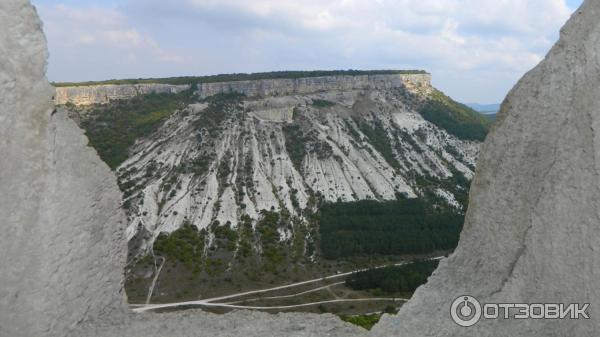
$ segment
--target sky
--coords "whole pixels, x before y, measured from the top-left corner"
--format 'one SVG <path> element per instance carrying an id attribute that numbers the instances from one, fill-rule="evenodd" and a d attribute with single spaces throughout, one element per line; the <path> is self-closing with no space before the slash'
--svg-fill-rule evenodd
<path id="1" fill-rule="evenodd" d="M 286 70 L 387 69 L 422 69 L 432 73 L 434 85 L 452 97 L 462 102 L 499 103 L 520 77 L 539 62 L 558 38 L 559 29 L 583 0 L 253 0 L 33 0 L 43 21 L 50 52 L 48 78 L 52 81 L 80 81 L 112 79 L 206 75 L 228 73 Z"/>

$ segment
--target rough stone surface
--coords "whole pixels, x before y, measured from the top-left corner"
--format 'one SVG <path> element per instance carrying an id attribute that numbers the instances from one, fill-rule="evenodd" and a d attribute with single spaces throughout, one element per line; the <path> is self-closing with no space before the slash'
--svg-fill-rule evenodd
<path id="1" fill-rule="evenodd" d="M 197 93 L 201 97 L 209 97 L 220 93 L 235 92 L 242 93 L 249 97 L 260 96 L 303 94 L 314 93 L 320 91 L 366 89 L 386 89 L 397 88 L 407 86 L 414 91 L 431 89 L 431 74 L 395 74 L 393 75 L 370 75 L 348 76 L 347 75 L 314 77 L 293 79 L 273 79 L 246 81 L 207 83 L 199 84 Z"/>
<path id="2" fill-rule="evenodd" d="M 69 336 L 76 337 L 86 336 L 103 337 L 125 336 L 130 337 L 181 337 L 264 337 L 351 337 L 366 336 L 365 330 L 341 321 L 338 317 L 330 314 L 321 315 L 296 313 L 290 314 L 271 314 L 253 311 L 238 311 L 225 315 L 210 314 L 199 310 L 191 310 L 182 312 L 157 314 L 151 313 L 123 316 L 117 320 L 105 320 L 87 323 L 80 326 Z"/>
<path id="3" fill-rule="evenodd" d="M 368 75 L 350 76 L 346 75 L 314 77 L 293 79 L 274 79 L 207 83 L 199 84 L 197 94 L 201 99 L 221 93 L 238 92 L 250 97 L 263 96 L 270 96 L 314 93 L 319 91 L 369 89 L 388 89 L 406 87 L 413 92 L 420 92 L 424 94 L 431 89 L 431 74 L 396 74 L 392 75 Z M 56 87 L 55 103 L 61 105 L 68 103 L 79 105 L 104 104 L 108 103 L 112 100 L 129 99 L 138 95 L 153 93 L 177 93 L 189 89 L 191 85 L 176 85 L 152 83 L 147 84 L 123 85 L 99 85 Z"/>
<path id="4" fill-rule="evenodd" d="M 24 0 L 10 0 L 0 4 L 0 171 L 0 215 L 2 230 L 0 241 L 0 336 L 53 336 L 90 317 L 102 317 L 124 310 L 121 266 L 124 262 L 126 245 L 123 238 L 124 224 L 120 204 L 120 196 L 115 179 L 108 167 L 100 162 L 95 152 L 87 146 L 87 140 L 82 132 L 63 110 L 53 113 L 52 88 L 45 78 L 47 53 L 45 40 L 35 10 Z"/>
<path id="5" fill-rule="evenodd" d="M 145 83 L 147 84 L 123 85 L 103 85 L 83 86 L 61 87 L 56 87 L 55 103 L 61 105 L 69 103 L 76 105 L 107 104 L 112 100 L 130 99 L 136 96 L 154 93 L 159 94 L 169 93 L 168 94 L 181 92 L 190 88 L 190 85 L 176 85 L 153 83 Z"/>
<path id="6" fill-rule="evenodd" d="M 600 232 L 600 99 L 600 1 L 588 0 L 563 29 L 560 40 L 542 63 L 526 75 L 509 94 L 503 105 L 496 125 L 483 146 L 471 192 L 470 203 L 464 230 L 457 251 L 443 262 L 425 286 L 421 287 L 396 317 L 385 316 L 373 332 L 374 336 L 392 335 L 406 337 L 435 336 L 600 336 L 600 256 L 599 252 Z M 483 303 L 591 303 L 589 320 L 485 320 L 470 328 L 461 328 L 450 319 L 450 303 L 460 295 L 472 295 Z"/>

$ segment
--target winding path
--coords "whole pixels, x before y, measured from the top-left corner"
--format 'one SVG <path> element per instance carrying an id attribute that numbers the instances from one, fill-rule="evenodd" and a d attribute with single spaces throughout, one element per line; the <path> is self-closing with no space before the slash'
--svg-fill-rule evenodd
<path id="1" fill-rule="evenodd" d="M 150 304 L 150 303 L 153 293 L 156 283 L 160 275 L 162 269 L 166 261 L 167 260 L 163 257 L 160 257 L 162 260 L 160 267 L 158 267 L 158 268 L 151 284 L 149 288 L 149 292 L 148 292 L 146 300 L 146 304 Z"/>

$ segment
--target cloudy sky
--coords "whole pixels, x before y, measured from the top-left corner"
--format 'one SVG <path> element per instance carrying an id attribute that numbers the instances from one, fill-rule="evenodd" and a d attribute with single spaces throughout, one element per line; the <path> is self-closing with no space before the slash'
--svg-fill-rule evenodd
<path id="1" fill-rule="evenodd" d="M 44 22 L 51 55 L 48 76 L 51 81 L 79 81 L 121 78 L 159 77 L 282 70 L 347 69 L 425 69 L 433 74 L 434 84 L 451 96 L 464 102 L 496 103 L 501 100 L 522 74 L 539 62 L 557 38 L 560 27 L 583 0 L 254 0 L 33 0 Z"/>

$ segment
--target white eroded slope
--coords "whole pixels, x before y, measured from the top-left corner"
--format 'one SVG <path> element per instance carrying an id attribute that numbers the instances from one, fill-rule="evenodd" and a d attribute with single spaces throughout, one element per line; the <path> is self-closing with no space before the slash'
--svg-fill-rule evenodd
<path id="1" fill-rule="evenodd" d="M 319 92 L 312 94 L 261 98 L 230 95 L 215 96 L 203 103 L 193 104 L 177 112 L 154 134 L 137 142 L 130 158 L 119 167 L 120 184 L 125 187 L 130 222 L 127 233 L 129 240 L 143 227 L 153 239 L 161 232 L 172 232 L 187 221 L 202 229 L 217 221 L 235 228 L 244 214 L 256 220 L 261 210 L 286 211 L 301 218 L 304 210 L 313 208 L 316 197 L 330 201 L 351 201 L 368 199 L 391 200 L 400 195 L 411 198 L 423 196 L 426 187 L 419 183 L 418 176 L 445 181 L 460 173 L 471 180 L 478 151 L 478 142 L 460 140 L 425 120 L 405 98 L 407 88 Z M 437 185 L 433 193 L 457 208 L 462 207 L 451 191 Z M 282 239 L 290 234 L 280 231 Z"/>

